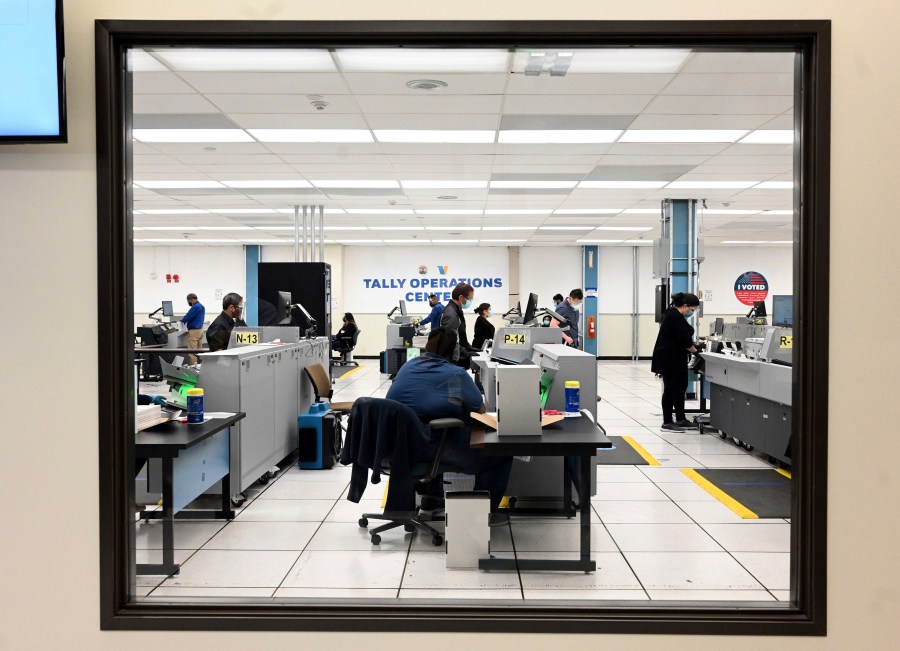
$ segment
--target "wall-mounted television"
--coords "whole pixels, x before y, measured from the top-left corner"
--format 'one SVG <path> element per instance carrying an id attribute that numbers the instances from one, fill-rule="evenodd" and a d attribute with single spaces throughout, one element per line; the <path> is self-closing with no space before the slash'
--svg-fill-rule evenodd
<path id="1" fill-rule="evenodd" d="M 65 62 L 62 0 L 1 0 L 0 5 L 0 87 L 3 96 L 0 102 L 0 144 L 13 143 L 54 143 L 67 142 L 67 132 L 65 90 Z"/>

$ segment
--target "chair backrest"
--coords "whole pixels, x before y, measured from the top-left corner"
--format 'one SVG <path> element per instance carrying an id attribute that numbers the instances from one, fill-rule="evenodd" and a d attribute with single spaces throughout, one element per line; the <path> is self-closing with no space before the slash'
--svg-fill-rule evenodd
<path id="1" fill-rule="evenodd" d="M 306 366 L 304 370 L 311 382 L 315 392 L 317 401 L 323 398 L 331 398 L 332 393 L 330 380 L 328 372 L 321 363 L 317 363 Z"/>
<path id="2" fill-rule="evenodd" d="M 357 330 L 353 333 L 349 348 L 352 350 L 356 347 L 359 335 L 361 331 L 358 327 Z"/>

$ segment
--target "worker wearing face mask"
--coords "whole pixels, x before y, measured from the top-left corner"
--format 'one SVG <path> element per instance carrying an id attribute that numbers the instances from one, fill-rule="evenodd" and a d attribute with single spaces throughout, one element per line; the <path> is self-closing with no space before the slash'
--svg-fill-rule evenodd
<path id="1" fill-rule="evenodd" d="M 662 405 L 663 422 L 661 430 L 680 432 L 698 427 L 687 419 L 685 413 L 685 396 L 688 386 L 688 370 L 687 365 L 689 353 L 697 353 L 697 348 L 693 342 L 694 328 L 687 322 L 687 318 L 699 308 L 699 300 L 696 295 L 689 293 L 677 293 L 672 296 L 672 304 L 663 315 L 657 340 L 654 347 L 651 367 L 651 371 L 661 376 L 663 383 Z"/>
<path id="2" fill-rule="evenodd" d="M 428 303 L 431 309 L 430 314 L 419 322 L 419 328 L 424 328 L 425 325 L 429 325 L 431 329 L 437 329 L 440 324 L 440 320 L 444 307 L 439 301 L 438 297 L 434 294 L 430 294 L 428 298 Z"/>
<path id="3" fill-rule="evenodd" d="M 478 316 L 474 325 L 474 335 L 472 345 L 476 350 L 481 350 L 485 341 L 494 339 L 495 327 L 487 320 L 491 315 L 491 308 L 490 304 L 482 303 L 474 310 Z"/>
<path id="4" fill-rule="evenodd" d="M 580 287 L 572 290 L 567 298 L 557 305 L 554 311 L 561 316 L 568 320 L 570 327 L 565 333 L 572 341 L 568 345 L 576 348 L 580 348 L 579 332 L 578 328 L 579 324 L 579 313 L 580 307 L 583 301 L 583 293 Z"/>
<path id="5" fill-rule="evenodd" d="M 188 331 L 188 348 L 193 349 L 202 349 L 202 344 L 204 331 L 203 326 L 205 318 L 205 308 L 199 301 L 196 293 L 189 293 L 187 296 L 187 302 L 189 306 L 189 310 L 181 320 L 185 325 Z M 197 357 L 194 355 L 189 355 L 189 364 L 197 364 Z"/>
<path id="6" fill-rule="evenodd" d="M 451 299 L 444 308 L 440 321 L 440 328 L 457 335 L 457 343 L 453 353 L 452 361 L 463 368 L 469 368 L 469 360 L 473 353 L 478 352 L 470 345 L 466 332 L 466 327 L 464 311 L 472 308 L 474 301 L 474 289 L 471 285 L 464 283 L 458 283 L 451 292 Z"/>

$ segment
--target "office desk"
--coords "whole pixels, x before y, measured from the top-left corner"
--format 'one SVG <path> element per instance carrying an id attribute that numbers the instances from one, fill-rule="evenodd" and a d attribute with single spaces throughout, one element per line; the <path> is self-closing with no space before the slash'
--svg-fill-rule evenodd
<path id="1" fill-rule="evenodd" d="M 580 484 L 582 488 L 580 496 L 580 558 L 576 560 L 526 559 L 508 559 L 488 558 L 479 560 L 479 569 L 491 570 L 563 570 L 591 572 L 596 569 L 596 563 L 590 559 L 590 501 L 591 467 L 597 448 L 611 448 L 611 443 L 598 426 L 582 410 L 581 418 L 568 418 L 543 428 L 541 436 L 500 436 L 495 432 L 481 433 L 473 432 L 470 441 L 470 447 L 482 449 L 485 454 L 511 456 L 557 456 L 563 458 L 564 472 L 564 498 L 568 504 L 571 498 L 571 479 L 564 459 L 567 455 L 580 457 Z"/>
<path id="2" fill-rule="evenodd" d="M 137 564 L 136 574 L 177 574 L 180 566 L 174 562 L 174 520 L 175 514 L 217 482 L 222 480 L 222 506 L 220 511 L 193 510 L 185 514 L 190 517 L 210 517 L 218 519 L 232 519 L 229 464 L 230 458 L 230 427 L 246 415 L 241 412 L 227 418 L 209 420 L 201 424 L 191 424 L 169 421 L 135 434 L 135 455 L 137 459 L 162 459 L 162 512 L 142 513 L 144 519 L 163 519 L 163 561 L 159 564 Z"/>

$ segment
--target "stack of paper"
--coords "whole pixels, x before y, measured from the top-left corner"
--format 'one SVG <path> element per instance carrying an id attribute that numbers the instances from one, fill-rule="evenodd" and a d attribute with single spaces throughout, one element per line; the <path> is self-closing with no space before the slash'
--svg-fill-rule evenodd
<path id="1" fill-rule="evenodd" d="M 138 405 L 136 415 L 136 431 L 140 431 L 158 423 L 161 419 L 161 407 L 158 405 Z"/>

